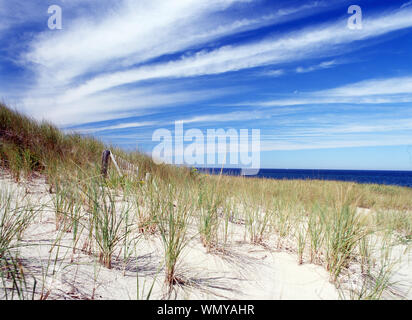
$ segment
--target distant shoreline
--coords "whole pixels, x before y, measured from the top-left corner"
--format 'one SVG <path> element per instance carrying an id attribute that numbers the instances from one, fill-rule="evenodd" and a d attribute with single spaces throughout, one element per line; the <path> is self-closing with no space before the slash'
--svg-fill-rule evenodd
<path id="1" fill-rule="evenodd" d="M 379 170 L 343 170 L 321 169 L 269 169 L 265 168 L 260 170 L 258 174 L 254 176 L 248 176 L 251 178 L 256 178 L 277 179 L 281 180 L 285 179 L 292 180 L 316 180 L 337 181 L 352 182 L 364 184 L 370 184 L 389 185 L 412 188 L 412 171 Z M 223 168 L 222 174 L 236 176 L 240 176 L 241 169 L 235 168 Z M 199 172 L 211 174 L 220 174 L 222 169 L 216 168 L 196 168 Z"/>

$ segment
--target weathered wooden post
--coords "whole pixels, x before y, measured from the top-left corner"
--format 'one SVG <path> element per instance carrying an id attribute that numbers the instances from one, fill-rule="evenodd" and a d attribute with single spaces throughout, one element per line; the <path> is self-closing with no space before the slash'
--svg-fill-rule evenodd
<path id="1" fill-rule="evenodd" d="M 107 178 L 107 174 L 108 170 L 109 161 L 111 153 L 110 150 L 104 150 L 102 154 L 102 162 L 101 173 L 104 178 Z"/>
<path id="2" fill-rule="evenodd" d="M 110 152 L 110 157 L 120 177 L 122 177 L 123 176 L 119 167 L 113 154 L 113 153 Z"/>

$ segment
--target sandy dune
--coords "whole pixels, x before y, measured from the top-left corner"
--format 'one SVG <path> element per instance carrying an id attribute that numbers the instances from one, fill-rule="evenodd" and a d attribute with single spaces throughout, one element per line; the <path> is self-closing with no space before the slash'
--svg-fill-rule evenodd
<path id="1" fill-rule="evenodd" d="M 83 239 L 77 245 L 78 250 L 73 254 L 71 233 L 59 234 L 56 230 L 52 199 L 43 177 L 38 177 L 30 182 L 17 184 L 4 174 L 0 178 L 0 188 L 12 189 L 19 193 L 19 200 L 25 194 L 25 201 L 44 205 L 33 223 L 24 234 L 20 255 L 23 267 L 37 279 L 37 298 L 44 282 L 43 293 L 50 299 L 129 299 L 146 298 L 153 283 L 152 299 L 334 299 L 339 299 L 339 292 L 329 280 L 328 272 L 321 266 L 306 263 L 298 266 L 296 254 L 268 249 L 276 248 L 275 239 L 271 239 L 265 246 L 247 244 L 244 234 L 244 226 L 231 224 L 231 240 L 225 248 L 213 253 L 207 253 L 193 227 L 191 231 L 193 238 L 184 250 L 183 257 L 178 267 L 179 276 L 184 284 L 175 285 L 175 290 L 168 297 L 162 268 L 163 252 L 161 241 L 158 235 L 141 236 L 127 254 L 119 248 L 115 256 L 112 269 L 107 269 L 99 264 L 96 257 L 81 250 Z M 412 268 L 408 259 L 404 259 L 401 271 L 396 275 L 405 283 L 402 291 L 407 292 L 412 282 Z M 53 242 L 60 237 L 61 241 L 53 248 Z"/>

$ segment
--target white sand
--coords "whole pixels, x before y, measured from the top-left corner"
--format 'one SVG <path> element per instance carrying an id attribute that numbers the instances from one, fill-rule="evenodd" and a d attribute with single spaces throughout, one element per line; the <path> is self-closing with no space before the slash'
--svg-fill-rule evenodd
<path id="1" fill-rule="evenodd" d="M 151 299 L 175 298 L 180 299 L 339 299 L 339 293 L 333 284 L 329 282 L 329 275 L 323 267 L 306 263 L 298 266 L 296 255 L 286 252 L 278 252 L 262 246 L 249 244 L 244 239 L 244 226 L 231 224 L 232 239 L 225 252 L 207 253 L 196 235 L 184 250 L 183 257 L 178 267 L 179 277 L 185 281 L 185 285 L 176 285 L 172 296 L 167 296 L 162 267 L 163 259 L 163 251 L 160 236 L 154 235 L 140 238 L 128 259 L 124 259 L 123 253 L 118 250 L 114 258 L 113 266 L 110 270 L 100 265 L 95 256 L 86 254 L 79 250 L 73 255 L 72 250 L 72 235 L 68 233 L 64 234 L 58 246 L 50 252 L 51 245 L 58 236 L 56 231 L 52 200 L 43 178 L 34 179 L 30 184 L 17 184 L 3 174 L 0 178 L 0 188 L 12 188 L 20 191 L 20 196 L 26 193 L 31 202 L 46 205 L 26 232 L 22 242 L 28 245 L 20 248 L 21 261 L 25 269 L 36 277 L 39 296 L 42 283 L 46 283 L 43 293 L 47 293 L 49 299 L 136 299 L 138 290 L 141 298 L 145 298 L 154 282 Z M 403 280 L 412 278 L 412 268 L 406 263 L 398 274 Z M 268 248 L 275 248 L 274 238 L 268 242 Z M 81 248 L 83 243 L 81 239 L 76 247 Z"/>

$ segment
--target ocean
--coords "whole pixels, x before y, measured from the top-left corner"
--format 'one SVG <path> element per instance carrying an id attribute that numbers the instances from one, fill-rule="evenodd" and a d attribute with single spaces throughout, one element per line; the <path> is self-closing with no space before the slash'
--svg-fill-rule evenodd
<path id="1" fill-rule="evenodd" d="M 374 184 L 395 185 L 399 186 L 412 187 L 412 171 L 392 171 L 358 170 L 343 170 L 295 169 L 261 169 L 258 175 L 252 177 L 276 179 L 299 179 L 304 180 L 308 179 L 325 180 L 350 181 L 360 183 Z M 233 175 L 237 176 L 241 174 L 241 169 L 231 169 L 227 168 L 222 170 L 224 175 Z M 213 169 L 197 168 L 200 172 L 212 174 L 220 174 L 220 169 Z"/>

